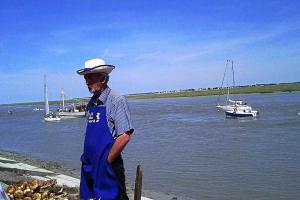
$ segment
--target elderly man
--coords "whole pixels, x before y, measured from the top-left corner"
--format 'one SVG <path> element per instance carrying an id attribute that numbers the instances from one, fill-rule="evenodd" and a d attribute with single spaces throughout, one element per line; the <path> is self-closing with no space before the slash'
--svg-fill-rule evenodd
<path id="1" fill-rule="evenodd" d="M 123 200 L 128 199 L 126 192 L 124 168 L 121 153 L 124 148 L 129 141 L 134 129 L 133 129 L 126 99 L 122 96 L 117 95 L 109 88 L 107 84 L 109 80 L 109 73 L 116 67 L 106 64 L 104 60 L 100 59 L 93 59 L 85 62 L 85 68 L 78 70 L 77 73 L 84 76 L 88 89 L 93 95 L 87 106 L 87 125 L 85 138 L 83 155 L 81 157 L 82 165 L 80 187 L 80 199 Z"/>

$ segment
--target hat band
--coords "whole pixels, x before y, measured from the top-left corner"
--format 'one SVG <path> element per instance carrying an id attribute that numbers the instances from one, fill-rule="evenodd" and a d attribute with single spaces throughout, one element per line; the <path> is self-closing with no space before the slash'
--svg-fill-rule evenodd
<path id="1" fill-rule="evenodd" d="M 100 67 L 106 66 L 114 68 L 116 67 L 112 65 L 99 65 L 97 66 L 96 66 L 92 68 L 86 68 L 78 70 L 77 69 L 77 73 L 88 72 Z"/>

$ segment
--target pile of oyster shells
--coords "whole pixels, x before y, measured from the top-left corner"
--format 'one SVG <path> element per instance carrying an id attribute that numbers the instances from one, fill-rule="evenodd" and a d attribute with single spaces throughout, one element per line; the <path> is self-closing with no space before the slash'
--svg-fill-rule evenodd
<path id="1" fill-rule="evenodd" d="M 29 181 L 22 181 L 15 183 L 17 184 L 9 185 L 6 190 L 7 194 L 11 200 L 79 200 L 79 196 L 75 196 L 71 197 L 68 193 L 64 191 L 64 186 L 60 187 L 56 186 L 57 182 L 55 179 L 50 179 L 52 180 L 44 181 L 33 180 Z"/>

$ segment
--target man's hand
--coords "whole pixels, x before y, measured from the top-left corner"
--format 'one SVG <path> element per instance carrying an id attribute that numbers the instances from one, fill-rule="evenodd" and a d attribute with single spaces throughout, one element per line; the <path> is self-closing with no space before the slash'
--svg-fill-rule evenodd
<path id="1" fill-rule="evenodd" d="M 108 161 L 110 164 L 120 155 L 122 151 L 125 147 L 128 142 L 129 142 L 131 138 L 131 134 L 130 132 L 126 132 L 118 137 L 117 138 L 110 151 L 108 157 Z"/>

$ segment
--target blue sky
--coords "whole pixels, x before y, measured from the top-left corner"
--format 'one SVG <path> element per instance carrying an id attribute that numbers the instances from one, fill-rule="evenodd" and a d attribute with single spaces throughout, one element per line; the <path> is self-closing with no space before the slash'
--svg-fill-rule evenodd
<path id="1" fill-rule="evenodd" d="M 83 67 L 85 60 L 98 57 L 103 58 L 110 64 L 116 65 L 116 69 L 111 73 L 110 86 L 118 92 L 122 94 L 190 88 L 213 87 L 220 85 L 227 58 L 235 61 L 236 81 L 238 85 L 261 83 L 272 83 L 300 81 L 300 1 L 296 0 L 266 1 L 262 0 L 245 1 L 241 0 L 231 1 L 197 0 L 193 1 L 137 0 L 117 1 L 113 0 L 97 1 L 60 1 L 0 0 L 0 103 L 43 101 L 43 74 L 47 75 L 49 89 L 49 100 L 59 99 L 60 88 L 64 88 L 67 98 L 90 96 L 81 76 L 75 74 L 76 70 Z"/>

